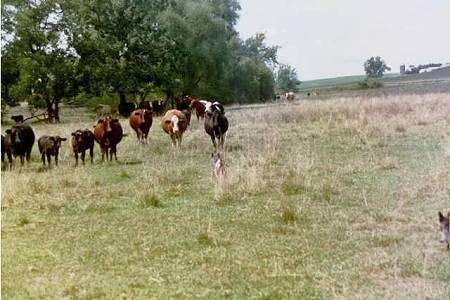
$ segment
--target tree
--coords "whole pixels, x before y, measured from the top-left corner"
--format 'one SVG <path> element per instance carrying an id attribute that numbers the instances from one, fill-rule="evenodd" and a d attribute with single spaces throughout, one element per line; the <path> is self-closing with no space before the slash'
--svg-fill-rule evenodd
<path id="1" fill-rule="evenodd" d="M 79 57 L 78 67 L 80 83 L 85 91 L 96 94 L 102 91 L 111 91 L 118 94 L 121 102 L 125 101 L 126 95 L 135 95 L 139 94 L 144 97 L 149 83 L 155 80 L 157 66 L 159 65 L 164 54 L 164 44 L 160 42 L 162 32 L 156 18 L 159 12 L 167 6 L 167 0 L 147 1 L 124 0 L 111 2 L 107 1 L 72 0 L 66 2 L 66 18 L 68 26 L 68 40 Z"/>
<path id="2" fill-rule="evenodd" d="M 364 64 L 364 69 L 366 73 L 366 75 L 370 78 L 381 78 L 383 75 L 385 71 L 389 71 L 392 69 L 381 59 L 382 58 L 378 56 L 376 57 L 372 57 L 367 60 Z"/>
<path id="3" fill-rule="evenodd" d="M 298 86 L 301 82 L 298 80 L 297 75 L 296 69 L 288 65 L 280 65 L 279 69 L 278 70 L 276 78 L 276 82 L 277 90 L 282 93 L 291 91 L 296 92 L 298 91 Z"/>
<path id="4" fill-rule="evenodd" d="M 263 33 L 242 41 L 234 28 L 237 22 L 240 6 L 238 0 L 155 0 L 151 1 L 131 0 L 100 1 L 84 0 L 31 0 L 27 1 L 7 0 L 2 2 L 2 46 L 2 98 L 11 104 L 20 100 L 29 100 L 37 105 L 44 99 L 49 116 L 55 120 L 59 120 L 58 105 L 62 99 L 80 95 L 88 99 L 111 92 L 116 93 L 122 102 L 127 97 L 138 97 L 144 99 L 148 93 L 165 93 L 168 100 L 185 93 L 225 102 L 266 101 L 274 95 L 274 71 L 277 65 L 277 46 L 267 46 Z"/>
<path id="5" fill-rule="evenodd" d="M 7 97 L 13 102 L 18 99 L 29 100 L 32 95 L 39 94 L 45 101 L 50 121 L 59 121 L 59 103 L 69 92 L 73 74 L 73 66 L 76 60 L 71 52 L 62 41 L 63 30 L 61 23 L 62 10 L 60 4 L 55 0 L 47 1 L 8 1 L 2 3 L 2 12 L 6 13 L 7 20 L 1 30 L 10 38 L 2 50 L 5 54 L 4 61 L 7 69 L 8 79 Z M 18 71 L 17 78 L 12 81 L 14 71 L 16 67 Z"/>
<path id="6" fill-rule="evenodd" d="M 255 102 L 266 101 L 272 99 L 274 95 L 274 89 L 275 83 L 273 71 L 277 63 L 277 51 L 278 47 L 274 46 L 268 46 L 265 41 L 265 35 L 260 33 L 244 41 L 236 37 L 230 44 L 233 49 L 234 54 L 231 60 L 231 64 L 228 69 L 228 86 L 231 94 L 230 97 L 233 101 L 244 102 Z"/>

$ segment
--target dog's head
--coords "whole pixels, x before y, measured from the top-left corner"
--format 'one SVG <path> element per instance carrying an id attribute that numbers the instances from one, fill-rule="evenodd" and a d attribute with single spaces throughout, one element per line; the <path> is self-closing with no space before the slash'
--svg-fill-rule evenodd
<path id="1" fill-rule="evenodd" d="M 442 236 L 440 241 L 447 244 L 447 248 L 450 248 L 449 241 L 449 225 L 450 213 L 447 213 L 447 217 L 445 217 L 440 211 L 439 214 L 439 225 Z"/>

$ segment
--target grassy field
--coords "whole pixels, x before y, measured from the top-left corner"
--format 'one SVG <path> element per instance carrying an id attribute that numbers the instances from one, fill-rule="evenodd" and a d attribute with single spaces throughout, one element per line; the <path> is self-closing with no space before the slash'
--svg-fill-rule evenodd
<path id="1" fill-rule="evenodd" d="M 302 82 L 299 86 L 299 90 L 297 98 L 304 99 L 326 99 L 340 97 L 384 97 L 390 95 L 417 94 L 440 93 L 450 93 L 450 67 L 446 67 L 440 69 L 419 74 L 401 76 L 397 73 L 391 73 L 385 74 L 381 80 L 383 87 L 374 89 L 363 89 L 360 84 L 365 78 L 365 75 L 343 76 L 344 77 L 329 78 L 307 81 Z M 307 93 L 313 91 L 318 92 L 318 96 L 307 97 Z"/>
<path id="2" fill-rule="evenodd" d="M 68 143 L 63 146 L 60 165 L 49 170 L 42 167 L 36 146 L 33 150 L 32 163 L 21 169 L 16 165 L 12 172 L 2 170 L 2 298 L 7 299 L 46 298 L 69 299 L 227 298 L 284 299 L 375 298 L 396 299 L 448 299 L 450 295 L 450 254 L 439 241 L 437 211 L 450 211 L 450 93 L 430 93 L 418 95 L 338 98 L 330 100 L 304 101 L 228 110 L 227 115 L 231 123 L 224 154 L 227 170 L 225 183 L 218 187 L 212 179 L 209 161 L 213 146 L 195 118 L 185 136 L 181 149 L 172 149 L 168 136 L 161 131 L 157 117 L 150 132 L 150 145 L 139 145 L 134 134 L 125 137 L 118 147 L 118 162 L 100 162 L 99 148 L 96 144 L 94 163 L 75 168 Z M 67 110 L 60 125 L 34 124 L 36 135 L 59 134 L 67 137 L 77 128 L 91 128 L 95 120 L 77 110 Z M 126 132 L 132 133 L 126 119 L 121 119 Z"/>
<path id="3" fill-rule="evenodd" d="M 340 77 L 330 78 L 311 80 L 305 81 L 300 84 L 299 89 L 307 91 L 312 89 L 321 88 L 326 88 L 347 85 L 351 85 L 356 84 L 361 81 L 367 76 L 364 75 L 355 75 L 351 76 L 344 76 Z"/>

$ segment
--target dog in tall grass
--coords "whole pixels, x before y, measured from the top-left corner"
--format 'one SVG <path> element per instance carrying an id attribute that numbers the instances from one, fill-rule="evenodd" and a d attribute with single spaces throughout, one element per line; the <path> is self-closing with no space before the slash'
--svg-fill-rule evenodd
<path id="1" fill-rule="evenodd" d="M 441 240 L 442 243 L 446 243 L 447 247 L 447 249 L 450 249 L 449 232 L 449 225 L 450 213 L 447 213 L 447 217 L 445 217 L 440 211 L 439 214 L 439 224 L 440 230 L 442 235 Z"/>
<path id="2" fill-rule="evenodd" d="M 212 153 L 211 156 L 211 160 L 212 178 L 219 184 L 223 184 L 225 179 L 225 165 L 223 160 L 218 152 L 216 153 Z"/>

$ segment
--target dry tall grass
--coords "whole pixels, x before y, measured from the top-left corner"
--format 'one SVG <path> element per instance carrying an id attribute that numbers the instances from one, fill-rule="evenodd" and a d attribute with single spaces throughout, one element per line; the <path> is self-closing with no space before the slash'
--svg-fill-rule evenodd
<path id="1" fill-rule="evenodd" d="M 226 183 L 218 188 L 211 176 L 209 160 L 213 148 L 201 125 L 194 120 L 183 141 L 181 149 L 172 149 L 170 140 L 154 120 L 149 146 L 139 145 L 126 120 L 120 121 L 130 135 L 118 145 L 118 162 L 100 164 L 100 152 L 97 145 L 95 163 L 75 168 L 68 141 L 61 151 L 59 167 L 42 168 L 36 147 L 30 165 L 2 173 L 2 295 L 6 298 L 146 298 L 150 297 L 319 298 L 445 298 L 449 296 L 450 255 L 438 241 L 437 210 L 450 210 L 449 172 L 450 152 L 450 94 L 428 94 L 363 98 L 341 98 L 325 101 L 309 101 L 231 109 L 226 112 L 231 124 L 223 157 L 226 164 Z M 53 134 L 69 137 L 71 132 L 80 128 L 91 128 L 93 121 L 80 114 L 77 120 L 58 125 L 34 124 L 36 135 Z"/>

